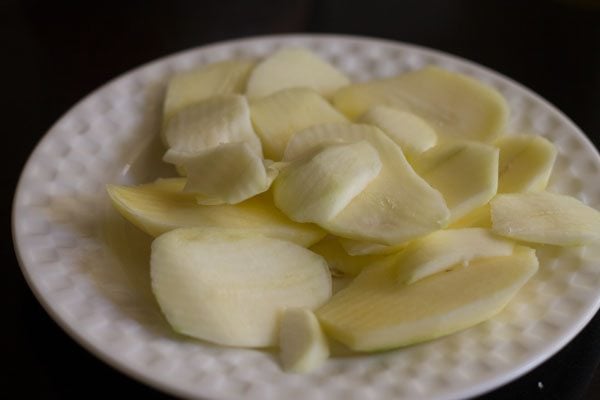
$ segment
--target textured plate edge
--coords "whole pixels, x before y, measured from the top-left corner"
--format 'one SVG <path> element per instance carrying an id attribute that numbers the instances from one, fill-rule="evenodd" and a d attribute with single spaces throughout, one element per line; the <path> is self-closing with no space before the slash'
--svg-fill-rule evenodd
<path id="1" fill-rule="evenodd" d="M 33 280 L 23 260 L 19 243 L 19 233 L 15 223 L 16 217 L 23 193 L 23 183 L 27 170 L 31 165 L 30 161 L 35 157 L 43 143 L 48 140 L 52 133 L 65 116 L 71 113 L 99 93 L 122 79 L 170 59 L 180 57 L 186 54 L 201 51 L 208 51 L 215 48 L 244 43 L 269 41 L 282 42 L 288 41 L 329 40 L 361 42 L 367 44 L 375 42 L 391 46 L 395 46 L 449 60 L 454 63 L 480 70 L 498 80 L 504 81 L 549 109 L 561 119 L 595 155 L 600 164 L 600 154 L 594 144 L 568 116 L 551 103 L 526 86 L 504 75 L 476 62 L 432 48 L 383 38 L 340 34 L 319 34 L 293 33 L 289 34 L 252 36 L 216 42 L 172 53 L 142 64 L 119 75 L 93 90 L 61 115 L 39 140 L 24 165 L 18 180 L 13 198 L 11 217 L 11 227 L 14 251 L 22 273 L 30 289 L 39 303 L 59 327 L 63 330 L 82 347 L 110 366 L 138 381 L 164 393 L 184 397 L 197 397 L 199 393 L 192 393 L 160 380 L 148 373 L 141 372 L 98 346 L 89 338 L 79 333 L 59 313 L 53 305 L 47 302 Z M 556 343 L 533 360 L 496 378 L 471 386 L 467 389 L 456 390 L 445 395 L 434 397 L 438 399 L 453 399 L 468 398 L 488 393 L 526 374 L 553 356 L 572 340 L 589 322 L 600 308 L 600 296 L 594 304 L 590 303 L 576 325 L 572 326 Z"/>

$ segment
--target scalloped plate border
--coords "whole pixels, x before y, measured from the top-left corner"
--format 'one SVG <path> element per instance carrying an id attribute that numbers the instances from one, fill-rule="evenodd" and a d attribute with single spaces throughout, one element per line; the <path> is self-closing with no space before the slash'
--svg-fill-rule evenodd
<path id="1" fill-rule="evenodd" d="M 466 331 L 424 344 L 381 354 L 331 359 L 322 369 L 303 376 L 281 373 L 274 355 L 262 351 L 222 348 L 171 334 L 149 299 L 128 290 L 131 280 L 106 246 L 100 227 L 108 201 L 100 194 L 105 183 L 120 181 L 139 181 L 144 174 L 131 174 L 136 162 L 145 155 L 140 149 L 150 148 L 152 139 L 141 134 L 156 131 L 164 80 L 173 72 L 232 57 L 261 56 L 283 46 L 306 46 L 358 80 L 390 75 L 432 63 L 473 76 L 497 88 L 506 97 L 511 109 L 510 127 L 516 131 L 534 131 L 546 137 L 557 145 L 559 156 L 550 189 L 573 195 L 600 209 L 600 187 L 584 184 L 597 181 L 600 170 L 600 156 L 587 137 L 563 114 L 540 97 L 510 79 L 463 59 L 422 47 L 378 39 L 335 35 L 281 35 L 234 40 L 185 51 L 144 65 L 109 82 L 79 102 L 60 119 L 41 140 L 25 166 L 16 191 L 13 209 L 13 235 L 17 256 L 27 282 L 46 311 L 74 339 L 99 358 L 128 375 L 165 392 L 188 398 L 301 399 L 345 398 L 350 399 L 454 399 L 479 395 L 520 376 L 552 356 L 579 332 L 600 308 L 600 253 L 595 246 L 563 250 L 540 247 L 541 270 L 499 316 Z"/>

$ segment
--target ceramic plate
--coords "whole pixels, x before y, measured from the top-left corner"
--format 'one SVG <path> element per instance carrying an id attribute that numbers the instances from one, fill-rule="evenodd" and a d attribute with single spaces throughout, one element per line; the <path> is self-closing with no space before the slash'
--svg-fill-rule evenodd
<path id="1" fill-rule="evenodd" d="M 600 283 L 599 252 L 590 247 L 566 249 L 539 248 L 540 270 L 504 311 L 492 320 L 460 333 L 414 347 L 377 354 L 330 359 L 320 370 L 304 375 L 282 373 L 275 354 L 261 351 L 219 347 L 176 335 L 168 328 L 149 291 L 148 264 L 148 239 L 112 212 L 104 188 L 106 183 L 142 183 L 170 173 L 160 163 L 162 149 L 157 135 L 165 83 L 172 73 L 219 60 L 244 57 L 262 57 L 284 46 L 304 46 L 333 63 L 356 81 L 388 76 L 432 64 L 470 75 L 496 88 L 506 97 L 511 110 L 510 131 L 535 132 L 554 142 L 559 154 L 549 190 L 570 194 L 600 209 L 600 158 L 593 146 L 573 123 L 540 97 L 511 80 L 478 65 L 436 51 L 399 43 L 365 38 L 322 35 L 288 35 L 237 40 L 191 50 L 153 62 L 117 78 L 85 98 L 57 122 L 39 144 L 26 165 L 17 190 L 13 214 L 14 237 L 20 264 L 29 284 L 47 311 L 72 337 L 104 361 L 132 377 L 171 394 L 189 398 L 265 400 L 274 399 L 456 399 L 481 394 L 518 377 L 550 357 L 579 332 L 595 313 L 600 303 Z"/>

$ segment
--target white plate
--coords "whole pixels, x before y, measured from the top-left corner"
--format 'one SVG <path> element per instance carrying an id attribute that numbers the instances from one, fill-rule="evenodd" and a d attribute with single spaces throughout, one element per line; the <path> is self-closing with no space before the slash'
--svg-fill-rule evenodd
<path id="1" fill-rule="evenodd" d="M 101 359 L 133 377 L 172 394 L 187 397 L 266 400 L 273 399 L 451 399 L 477 395 L 520 376 L 554 354 L 582 329 L 600 306 L 600 253 L 590 248 L 540 249 L 541 269 L 506 310 L 492 320 L 454 335 L 422 345 L 379 354 L 332 359 L 322 368 L 306 376 L 282 373 L 275 355 L 259 351 L 218 347 L 172 334 L 149 293 L 147 266 L 147 239 L 117 217 L 110 209 L 103 187 L 108 182 L 146 182 L 160 174 L 160 145 L 156 139 L 165 80 L 174 72 L 218 60 L 249 56 L 262 56 L 284 46 L 305 46 L 359 80 L 389 75 L 431 64 L 466 73 L 494 86 L 509 100 L 512 130 L 537 132 L 554 142 L 560 152 L 550 189 L 571 194 L 600 209 L 600 158 L 593 146 L 572 122 L 544 100 L 514 82 L 480 66 L 436 51 L 383 40 L 325 35 L 291 35 L 238 40 L 187 51 L 143 66 L 113 81 L 88 96 L 61 118 L 41 141 L 25 167 L 17 191 L 13 215 L 15 242 L 22 270 L 37 297 L 54 319 L 74 338 Z"/>

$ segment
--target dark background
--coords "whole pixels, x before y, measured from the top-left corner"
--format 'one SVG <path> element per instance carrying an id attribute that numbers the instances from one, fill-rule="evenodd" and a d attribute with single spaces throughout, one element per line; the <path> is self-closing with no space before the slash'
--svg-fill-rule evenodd
<path id="1" fill-rule="evenodd" d="M 11 202 L 19 173 L 36 143 L 52 124 L 78 100 L 108 80 L 148 61 L 181 50 L 231 38 L 289 32 L 329 32 L 388 38 L 435 48 L 475 61 L 518 81 L 540 94 L 568 115 L 599 148 L 600 138 L 600 3 L 592 1 L 466 1 L 301 0 L 281 1 L 272 0 L 166 1 L 20 1 L 0 0 L 0 40 L 3 57 L 0 62 L 2 133 L 4 142 L 2 158 L 3 242 L 4 273 L 0 280 L 0 303 L 2 307 L 0 345 L 4 373 L 0 374 L 0 398 L 68 399 L 122 397 L 160 399 L 168 397 L 115 371 L 89 354 L 69 338 L 45 313 L 26 286 L 15 258 L 9 231 Z M 560 353 L 522 378 L 483 397 L 489 399 L 600 399 L 600 314 Z"/>

